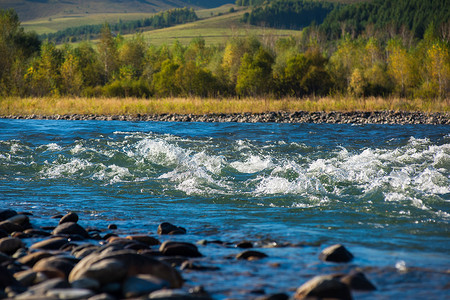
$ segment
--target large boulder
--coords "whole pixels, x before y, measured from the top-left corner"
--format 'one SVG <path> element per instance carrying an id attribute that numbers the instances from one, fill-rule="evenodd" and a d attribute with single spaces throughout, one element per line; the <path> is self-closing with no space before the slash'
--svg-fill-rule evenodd
<path id="1" fill-rule="evenodd" d="M 169 283 L 171 288 L 178 288 L 182 286 L 183 282 L 182 278 L 178 271 L 166 264 L 151 257 L 141 255 L 129 250 L 120 250 L 122 251 L 108 252 L 99 254 L 95 253 L 89 255 L 84 258 L 74 267 L 69 276 L 69 281 L 71 282 L 85 277 L 95 279 L 103 283 L 121 281 L 127 277 L 142 274 L 148 274 L 164 280 Z M 104 279 L 103 274 L 110 275 Z M 113 281 L 111 277 L 116 277 Z"/>
<path id="2" fill-rule="evenodd" d="M 352 296 L 349 287 L 345 284 L 339 281 L 339 279 L 329 275 L 323 276 L 317 276 L 308 281 L 298 288 L 294 296 L 294 299 L 306 299 L 314 297 L 320 298 L 327 298 L 345 300 L 351 300 Z"/>
<path id="3" fill-rule="evenodd" d="M 82 227 L 78 224 L 74 222 L 66 222 L 59 225 L 53 230 L 53 234 L 55 235 L 60 234 L 74 235 L 78 235 L 84 238 L 88 238 L 90 237 L 87 231 Z"/>

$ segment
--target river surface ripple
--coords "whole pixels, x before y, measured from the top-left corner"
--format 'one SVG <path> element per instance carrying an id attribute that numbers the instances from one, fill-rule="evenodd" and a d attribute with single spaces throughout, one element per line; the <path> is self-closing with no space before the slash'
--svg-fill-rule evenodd
<path id="1" fill-rule="evenodd" d="M 359 266 L 379 289 L 374 292 L 354 293 L 355 299 L 391 299 L 395 297 L 414 299 L 433 298 L 449 295 L 450 243 L 450 126 L 406 125 L 266 124 L 92 121 L 13 120 L 0 119 L 0 201 L 2 208 L 33 212 L 35 225 L 48 225 L 48 216 L 73 211 L 80 215 L 82 225 L 104 227 L 113 222 L 125 233 L 155 233 L 157 225 L 165 220 L 188 229 L 188 235 L 175 238 L 192 242 L 202 239 L 235 242 L 249 239 L 270 257 L 259 262 L 239 262 L 226 259 L 227 255 L 239 253 L 238 249 L 210 246 L 199 249 L 206 256 L 204 263 L 220 267 L 219 272 L 183 272 L 187 286 L 202 285 L 218 299 L 229 297 L 246 299 L 252 290 L 263 290 L 267 293 L 284 292 L 289 293 L 314 275 L 345 272 Z M 356 257 L 352 264 L 339 265 L 320 262 L 317 257 L 321 249 L 335 243 L 343 243 Z"/>

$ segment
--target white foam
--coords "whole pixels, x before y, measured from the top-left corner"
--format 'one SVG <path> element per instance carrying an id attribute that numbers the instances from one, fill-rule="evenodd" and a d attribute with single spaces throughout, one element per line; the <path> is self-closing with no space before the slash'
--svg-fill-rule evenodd
<path id="1" fill-rule="evenodd" d="M 72 158 L 69 162 L 60 164 L 56 162 L 40 171 L 40 172 L 44 177 L 53 178 L 65 177 L 71 175 L 72 175 L 89 167 L 93 165 L 84 159 Z"/>
<path id="2" fill-rule="evenodd" d="M 231 167 L 242 173 L 254 173 L 262 171 L 268 169 L 272 168 L 275 166 L 273 162 L 271 157 L 262 157 L 254 155 L 250 155 L 245 161 L 235 161 L 230 164 Z"/>
<path id="3" fill-rule="evenodd" d="M 118 166 L 113 164 L 107 167 L 103 165 L 101 165 L 102 169 L 94 174 L 93 178 L 98 180 L 107 181 L 111 184 L 119 182 L 127 182 L 126 177 L 131 177 L 132 175 L 128 169 L 128 168 Z"/>

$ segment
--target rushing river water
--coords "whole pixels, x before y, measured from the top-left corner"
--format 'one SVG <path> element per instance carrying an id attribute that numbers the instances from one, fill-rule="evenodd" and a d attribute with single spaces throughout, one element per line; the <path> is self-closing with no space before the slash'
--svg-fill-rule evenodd
<path id="1" fill-rule="evenodd" d="M 37 225 L 45 225 L 49 216 L 74 210 L 81 216 L 80 224 L 104 228 L 114 222 L 125 233 L 133 232 L 154 233 L 158 224 L 167 221 L 187 228 L 188 235 L 175 238 L 194 242 L 201 239 L 235 242 L 249 239 L 270 257 L 262 262 L 237 262 L 226 259 L 226 255 L 237 254 L 239 250 L 218 246 L 199 247 L 208 258 L 204 263 L 219 266 L 220 271 L 186 273 L 187 285 L 202 285 L 218 299 L 229 297 L 247 299 L 253 290 L 263 290 L 268 293 L 283 292 L 287 294 L 314 275 L 341 272 L 360 267 L 377 287 L 378 291 L 354 293 L 356 299 L 425 298 L 429 299 L 449 295 L 450 243 L 450 127 L 427 125 L 375 125 L 279 124 L 195 123 L 95 121 L 2 120 L 0 124 L 0 207 L 33 212 Z M 322 248 L 335 243 L 343 243 L 356 257 L 351 264 L 338 265 L 320 262 L 316 257 Z"/>

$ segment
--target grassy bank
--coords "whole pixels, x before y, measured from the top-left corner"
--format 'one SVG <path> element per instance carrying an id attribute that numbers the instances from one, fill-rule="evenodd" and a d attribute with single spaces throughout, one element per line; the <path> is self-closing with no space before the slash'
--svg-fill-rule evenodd
<path id="1" fill-rule="evenodd" d="M 129 98 L 78 98 L 62 97 L 60 98 L 5 98 L 0 100 L 0 115 L 6 116 L 11 115 L 29 115 L 34 114 L 38 115 L 73 114 L 124 115 L 149 114 L 163 114 L 167 113 L 186 114 L 233 113 L 259 113 L 273 111 L 291 112 L 296 111 L 384 111 L 388 110 L 399 111 L 450 112 L 450 99 L 435 101 L 430 100 L 391 98 L 341 98 L 335 97 L 295 99 L 291 98 L 279 100 L 250 98 L 240 99 L 212 99 L 190 98 L 143 99 Z"/>

